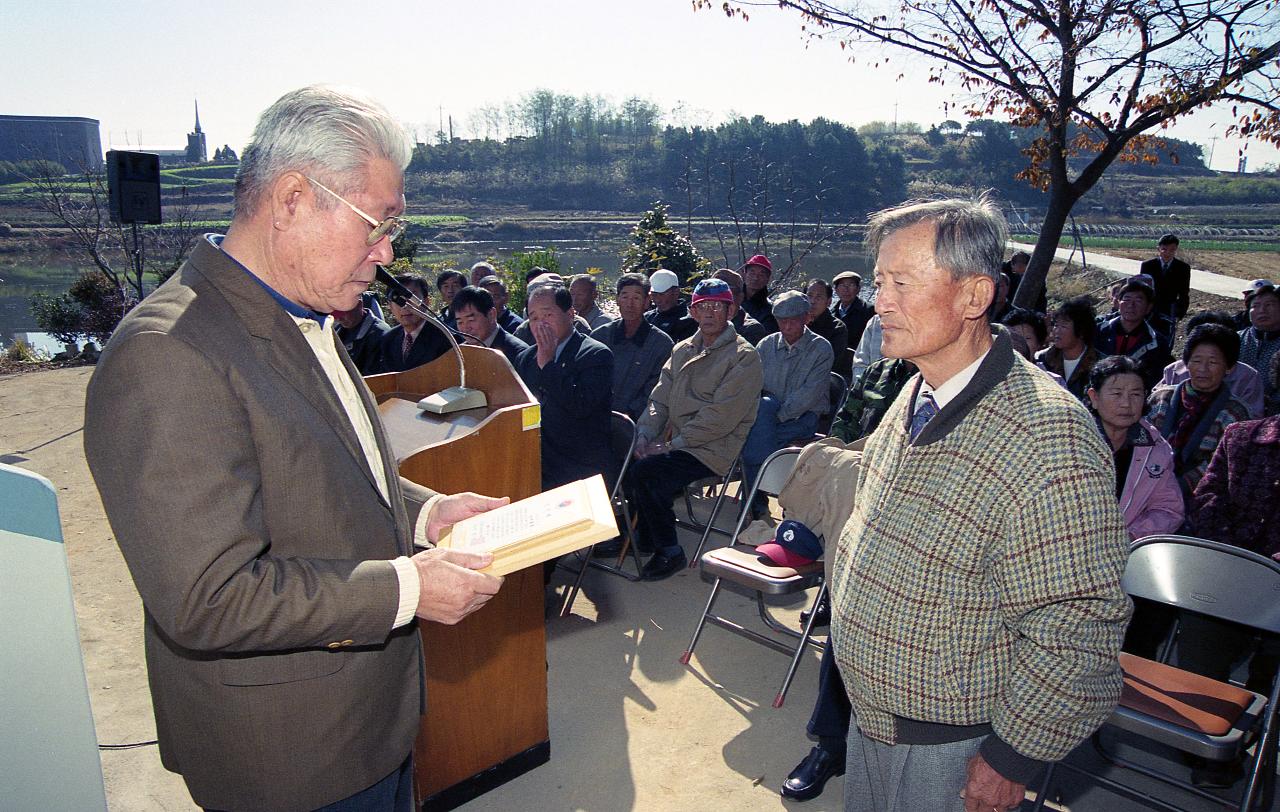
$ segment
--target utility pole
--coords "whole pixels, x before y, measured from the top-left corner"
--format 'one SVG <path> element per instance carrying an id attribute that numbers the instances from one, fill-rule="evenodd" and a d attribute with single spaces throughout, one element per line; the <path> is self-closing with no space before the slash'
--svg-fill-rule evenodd
<path id="1" fill-rule="evenodd" d="M 1214 152 L 1216 148 L 1216 142 L 1219 136 L 1215 135 L 1211 137 L 1211 147 L 1208 160 L 1207 165 L 1211 170 L 1212 164 Z"/>

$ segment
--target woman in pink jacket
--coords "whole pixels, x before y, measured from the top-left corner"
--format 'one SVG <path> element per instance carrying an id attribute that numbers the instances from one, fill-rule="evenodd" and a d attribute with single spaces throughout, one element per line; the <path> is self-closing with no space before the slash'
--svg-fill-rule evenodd
<path id="1" fill-rule="evenodd" d="M 1175 533 L 1184 521 L 1184 502 L 1174 470 L 1174 454 L 1170 445 L 1151 424 L 1142 418 L 1145 396 L 1144 386 L 1137 364 L 1126 356 L 1111 356 L 1097 363 L 1091 371 L 1087 395 L 1101 430 L 1113 450 L 1117 479 L 1116 491 L 1130 536 L 1135 539 L 1154 534 Z"/>
<path id="2" fill-rule="evenodd" d="M 1116 472 L 1116 492 L 1131 539 L 1155 534 L 1176 532 L 1184 521 L 1184 504 L 1181 489 L 1174 470 L 1174 453 L 1171 446 L 1149 422 L 1142 418 L 1146 392 L 1138 365 L 1127 356 L 1112 356 L 1099 361 L 1090 372 L 1090 386 L 1086 393 L 1101 431 L 1113 450 Z M 1123 650 L 1152 660 L 1177 615 L 1163 604 L 1135 600 L 1135 611 L 1124 642 Z"/>

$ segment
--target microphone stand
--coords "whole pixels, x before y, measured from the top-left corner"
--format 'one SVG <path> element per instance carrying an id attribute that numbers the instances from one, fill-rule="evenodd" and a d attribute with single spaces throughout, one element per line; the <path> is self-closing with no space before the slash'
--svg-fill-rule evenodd
<path id="1" fill-rule="evenodd" d="M 426 303 L 379 265 L 376 269 L 377 278 L 388 288 L 388 294 L 393 302 L 412 311 L 446 335 L 456 355 L 460 372 L 460 384 L 417 401 L 419 409 L 436 414 L 446 414 L 467 409 L 482 408 L 487 405 L 487 399 L 483 391 L 466 387 L 465 361 L 459 345 L 451 330 L 432 313 Z"/>

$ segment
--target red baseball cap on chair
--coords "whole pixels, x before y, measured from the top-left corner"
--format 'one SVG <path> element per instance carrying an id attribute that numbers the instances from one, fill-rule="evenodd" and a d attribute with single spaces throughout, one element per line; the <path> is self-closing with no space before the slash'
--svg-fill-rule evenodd
<path id="1" fill-rule="evenodd" d="M 800 522 L 793 520 L 784 520 L 778 526 L 774 541 L 759 545 L 756 549 L 757 553 L 779 566 L 796 567 L 808 565 L 821 558 L 823 553 L 821 541 L 812 530 Z"/>
<path id="2" fill-rule="evenodd" d="M 762 267 L 768 271 L 771 276 L 773 269 L 770 260 L 764 254 L 759 254 L 751 257 L 742 267 L 744 270 L 747 266 L 755 265 Z"/>

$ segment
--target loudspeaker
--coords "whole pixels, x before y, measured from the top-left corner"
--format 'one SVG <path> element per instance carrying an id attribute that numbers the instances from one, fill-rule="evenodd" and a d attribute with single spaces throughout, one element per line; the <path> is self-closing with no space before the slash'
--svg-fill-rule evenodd
<path id="1" fill-rule="evenodd" d="M 140 223 L 161 224 L 160 168 L 158 155 L 148 153 L 110 150 L 106 153 L 108 176 L 109 210 L 112 221 L 120 223 Z"/>

